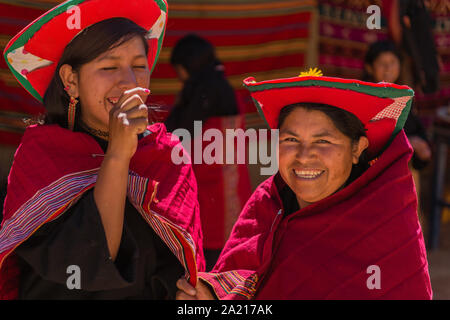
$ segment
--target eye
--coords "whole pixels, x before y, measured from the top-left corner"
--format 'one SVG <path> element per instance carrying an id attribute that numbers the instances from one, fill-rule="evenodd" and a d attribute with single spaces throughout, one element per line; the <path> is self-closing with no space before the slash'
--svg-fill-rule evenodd
<path id="1" fill-rule="evenodd" d="M 101 68 L 101 70 L 106 70 L 104 71 L 113 70 L 118 69 L 115 67 L 104 67 L 106 68 Z"/>
<path id="2" fill-rule="evenodd" d="M 146 69 L 146 68 L 145 64 L 144 66 L 134 66 L 134 68 L 137 68 Z"/>
<path id="3" fill-rule="evenodd" d="M 296 138 L 292 137 L 288 137 L 283 139 L 282 138 L 282 142 L 297 142 L 298 140 Z"/>
<path id="4" fill-rule="evenodd" d="M 326 144 L 331 143 L 329 141 L 322 139 L 315 141 L 320 144 Z"/>

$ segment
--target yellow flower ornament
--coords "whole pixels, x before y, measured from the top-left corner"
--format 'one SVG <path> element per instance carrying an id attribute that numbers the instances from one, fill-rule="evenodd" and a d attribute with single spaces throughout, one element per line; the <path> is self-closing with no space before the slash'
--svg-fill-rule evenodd
<path id="1" fill-rule="evenodd" d="M 312 69 L 311 67 L 308 71 L 302 72 L 300 73 L 299 77 L 311 76 L 315 76 L 319 77 L 324 75 L 323 74 L 321 70 L 317 68 Z"/>

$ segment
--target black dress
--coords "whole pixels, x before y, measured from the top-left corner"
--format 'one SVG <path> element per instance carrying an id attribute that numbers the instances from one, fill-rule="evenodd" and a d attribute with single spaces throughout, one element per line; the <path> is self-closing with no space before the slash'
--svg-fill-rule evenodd
<path id="1" fill-rule="evenodd" d="M 15 250 L 21 270 L 19 293 L 19 299 L 174 299 L 177 290 L 175 283 L 185 273 L 182 265 L 170 250 L 127 199 L 125 208 L 123 230 L 120 247 L 115 261 L 111 260 L 101 219 L 91 189 L 85 193 L 75 205 L 55 220 L 44 225 Z M 80 289 L 73 288 L 73 280 L 77 273 L 71 265 L 78 269 Z M 93 136 L 105 152 L 108 143 Z"/>

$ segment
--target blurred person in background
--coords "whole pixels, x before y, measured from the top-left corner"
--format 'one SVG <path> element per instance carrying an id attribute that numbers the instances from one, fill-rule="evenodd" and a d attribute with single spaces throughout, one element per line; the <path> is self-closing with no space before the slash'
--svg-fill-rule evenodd
<path id="1" fill-rule="evenodd" d="M 364 61 L 365 71 L 363 78 L 364 81 L 379 82 L 398 83 L 400 78 L 402 65 L 401 64 L 401 56 L 394 43 L 389 40 L 376 42 L 370 45 Z M 431 150 L 430 143 L 427 137 L 425 129 L 418 116 L 413 104 L 411 112 L 409 114 L 404 127 L 405 132 L 414 150 L 413 156 L 410 162 L 410 166 L 414 179 L 417 191 L 419 201 L 420 203 L 420 170 L 424 169 L 431 160 Z"/>
<path id="2" fill-rule="evenodd" d="M 170 114 L 165 123 L 168 130 L 172 131 L 178 128 L 184 128 L 189 130 L 193 135 L 193 129 L 194 121 L 205 121 L 212 117 L 229 116 L 239 114 L 238 103 L 233 89 L 224 74 L 224 67 L 216 57 L 213 45 L 208 41 L 196 35 L 192 34 L 184 37 L 177 42 L 171 54 L 170 62 L 177 74 L 179 79 L 183 84 L 182 90 L 177 97 L 175 104 Z"/>
<path id="3" fill-rule="evenodd" d="M 428 1 L 420 0 L 383 0 L 383 8 L 387 18 L 389 35 L 399 50 L 402 61 L 402 68 L 401 72 L 403 83 L 412 87 L 418 92 L 425 94 L 433 93 L 439 90 L 439 72 L 442 67 L 442 63 L 435 44 L 433 34 L 433 23 L 431 15 L 428 9 Z"/>
<path id="4" fill-rule="evenodd" d="M 224 73 L 224 67 L 216 56 L 214 46 L 207 40 L 193 33 L 184 37 L 177 42 L 171 54 L 170 62 L 183 85 L 182 89 L 177 98 L 174 106 L 165 122 L 168 131 L 172 132 L 177 129 L 187 129 L 194 140 L 202 137 L 194 137 L 194 121 L 202 121 L 203 132 L 212 128 L 221 130 L 223 134 L 226 129 L 245 129 L 243 118 L 240 114 L 239 99 Z M 204 248 L 207 271 L 213 267 L 245 202 L 251 194 L 251 186 L 248 171 L 246 165 L 226 164 L 199 164 L 194 163 L 193 167 L 198 186 L 198 193 L 204 241 Z"/>

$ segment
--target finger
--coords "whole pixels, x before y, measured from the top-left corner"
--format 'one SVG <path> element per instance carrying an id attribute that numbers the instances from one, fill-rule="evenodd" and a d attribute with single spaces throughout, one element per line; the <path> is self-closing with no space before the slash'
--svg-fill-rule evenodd
<path id="1" fill-rule="evenodd" d="M 122 106 L 125 101 L 129 98 L 134 95 L 138 95 L 141 99 L 142 101 L 146 101 L 147 98 L 150 93 L 150 90 L 146 88 L 137 87 L 132 89 L 124 91 L 121 96 L 120 96 L 118 101 L 116 104 L 116 106 Z"/>
<path id="2" fill-rule="evenodd" d="M 141 118 L 148 118 L 148 109 L 146 105 L 145 104 L 141 104 L 141 105 L 135 107 L 123 113 L 126 113 L 128 119 Z"/>
<path id="3" fill-rule="evenodd" d="M 136 118 L 134 119 L 129 119 L 125 120 L 128 121 L 128 126 L 132 129 L 134 133 L 139 134 L 144 133 L 148 125 L 148 119 L 146 118 Z"/>
<path id="4" fill-rule="evenodd" d="M 183 291 L 192 296 L 194 296 L 197 294 L 197 290 L 191 285 L 190 285 L 186 279 L 182 278 L 178 280 L 176 284 L 177 288 L 178 288 Z"/>
<path id="5" fill-rule="evenodd" d="M 182 291 L 177 291 L 176 296 L 176 300 L 196 300 L 198 299 L 194 296 L 189 295 Z"/>
<path id="6" fill-rule="evenodd" d="M 122 104 L 119 104 L 119 107 L 121 112 L 130 110 L 133 108 L 144 104 L 144 102 L 140 95 L 138 94 L 133 94 L 133 95 L 128 97 Z"/>

